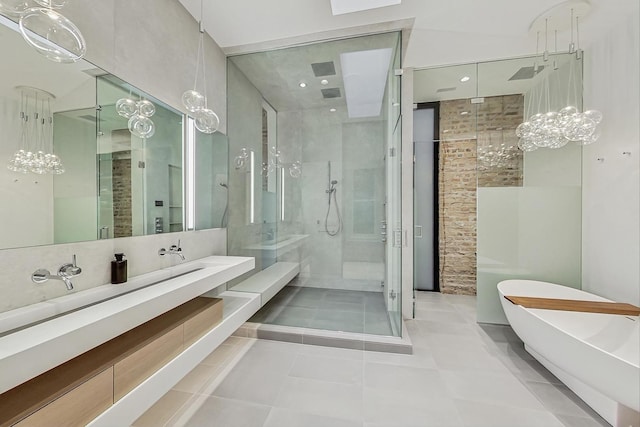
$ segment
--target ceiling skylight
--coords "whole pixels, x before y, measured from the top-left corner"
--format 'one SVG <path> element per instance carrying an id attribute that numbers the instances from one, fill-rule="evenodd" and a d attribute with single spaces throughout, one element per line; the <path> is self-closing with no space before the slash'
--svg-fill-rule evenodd
<path id="1" fill-rule="evenodd" d="M 344 53 L 340 54 L 341 65 L 343 76 L 344 88 L 349 118 L 375 117 L 380 114 L 392 52 L 392 48 L 379 49 Z"/>
<path id="2" fill-rule="evenodd" d="M 332 13 L 334 16 L 344 14 L 372 9 L 400 4 L 402 0 L 331 0 Z"/>

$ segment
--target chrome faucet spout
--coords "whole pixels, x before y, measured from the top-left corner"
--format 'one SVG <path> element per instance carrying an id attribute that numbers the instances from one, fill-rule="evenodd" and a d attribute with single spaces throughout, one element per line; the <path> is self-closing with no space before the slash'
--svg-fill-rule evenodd
<path id="1" fill-rule="evenodd" d="M 73 290 L 74 288 L 71 278 L 81 274 L 82 270 L 81 268 L 77 266 L 76 259 L 76 255 L 73 255 L 73 262 L 64 264 L 59 268 L 57 276 L 52 274 L 46 269 L 38 269 L 32 274 L 31 278 L 34 283 L 41 284 L 46 282 L 50 279 L 60 280 L 65 283 L 67 290 Z"/>
<path id="2" fill-rule="evenodd" d="M 72 290 L 75 288 L 74 287 L 69 277 L 65 275 L 60 275 L 56 276 L 51 276 L 51 278 L 56 279 L 62 280 L 65 283 L 67 290 Z"/>
<path id="3" fill-rule="evenodd" d="M 186 259 L 184 255 L 180 246 L 180 240 L 179 240 L 177 245 L 171 245 L 168 250 L 164 248 L 161 248 L 158 252 L 159 256 L 163 256 L 167 254 L 174 255 L 176 255 L 180 257 L 182 261 L 185 261 Z"/>

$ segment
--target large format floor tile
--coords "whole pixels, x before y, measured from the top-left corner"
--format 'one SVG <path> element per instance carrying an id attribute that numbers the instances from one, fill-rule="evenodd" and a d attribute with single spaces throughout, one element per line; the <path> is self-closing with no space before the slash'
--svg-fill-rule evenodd
<path id="1" fill-rule="evenodd" d="M 478 325 L 475 320 L 475 297 L 418 292 L 417 297 L 418 319 L 405 322 L 413 343 L 412 355 L 372 352 L 247 338 L 231 337 L 207 358 L 136 422 L 135 426 L 318 427 L 603 427 L 608 424 L 525 351 L 523 344 L 508 326 Z M 367 318 L 376 319 L 380 303 L 375 292 L 356 292 L 309 288 L 306 292 L 286 287 L 273 301 L 269 312 L 261 315 L 266 319 L 305 319 L 310 323 L 321 320 L 343 329 L 361 321 L 364 328 Z"/>

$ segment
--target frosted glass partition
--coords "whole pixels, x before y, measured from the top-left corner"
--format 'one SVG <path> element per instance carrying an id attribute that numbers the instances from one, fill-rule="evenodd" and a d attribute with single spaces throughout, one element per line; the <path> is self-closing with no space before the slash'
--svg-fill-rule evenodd
<path id="1" fill-rule="evenodd" d="M 498 162 L 492 163 L 486 158 L 483 172 L 489 176 L 511 176 L 506 185 L 477 185 L 477 314 L 479 322 L 507 324 L 499 299 L 496 286 L 502 280 L 518 278 L 547 281 L 578 288 L 581 284 L 581 147 L 571 142 L 559 149 L 540 148 L 530 153 L 515 149 L 518 139 L 514 134 L 517 123 L 495 118 L 478 127 L 478 171 L 482 170 L 481 156 L 490 157 L 497 149 L 481 151 L 483 132 L 493 139 L 494 149 L 497 141 L 512 149 L 512 161 L 506 165 Z M 559 55 L 547 63 L 537 60 L 551 77 L 545 81 L 543 72 L 530 74 L 529 78 L 520 79 L 518 91 L 507 95 L 515 106 L 512 111 L 524 109 L 524 119 L 538 112 L 558 111 L 569 104 L 581 108 L 581 62 L 572 55 Z M 500 61 L 478 64 L 478 97 L 494 97 L 496 75 L 502 69 L 521 69 L 535 66 L 535 58 L 524 58 L 511 61 Z M 488 104 L 479 104 L 478 114 L 490 113 Z M 553 70 L 553 60 L 558 64 L 558 70 Z"/>

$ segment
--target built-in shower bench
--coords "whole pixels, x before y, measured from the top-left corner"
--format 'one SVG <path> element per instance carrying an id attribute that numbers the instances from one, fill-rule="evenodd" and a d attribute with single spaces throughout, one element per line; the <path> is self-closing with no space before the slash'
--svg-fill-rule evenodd
<path id="1" fill-rule="evenodd" d="M 277 262 L 272 265 L 248 278 L 232 287 L 231 290 L 235 291 L 255 293 L 260 294 L 260 306 L 263 306 L 294 278 L 300 273 L 300 264 L 292 262 Z"/>

